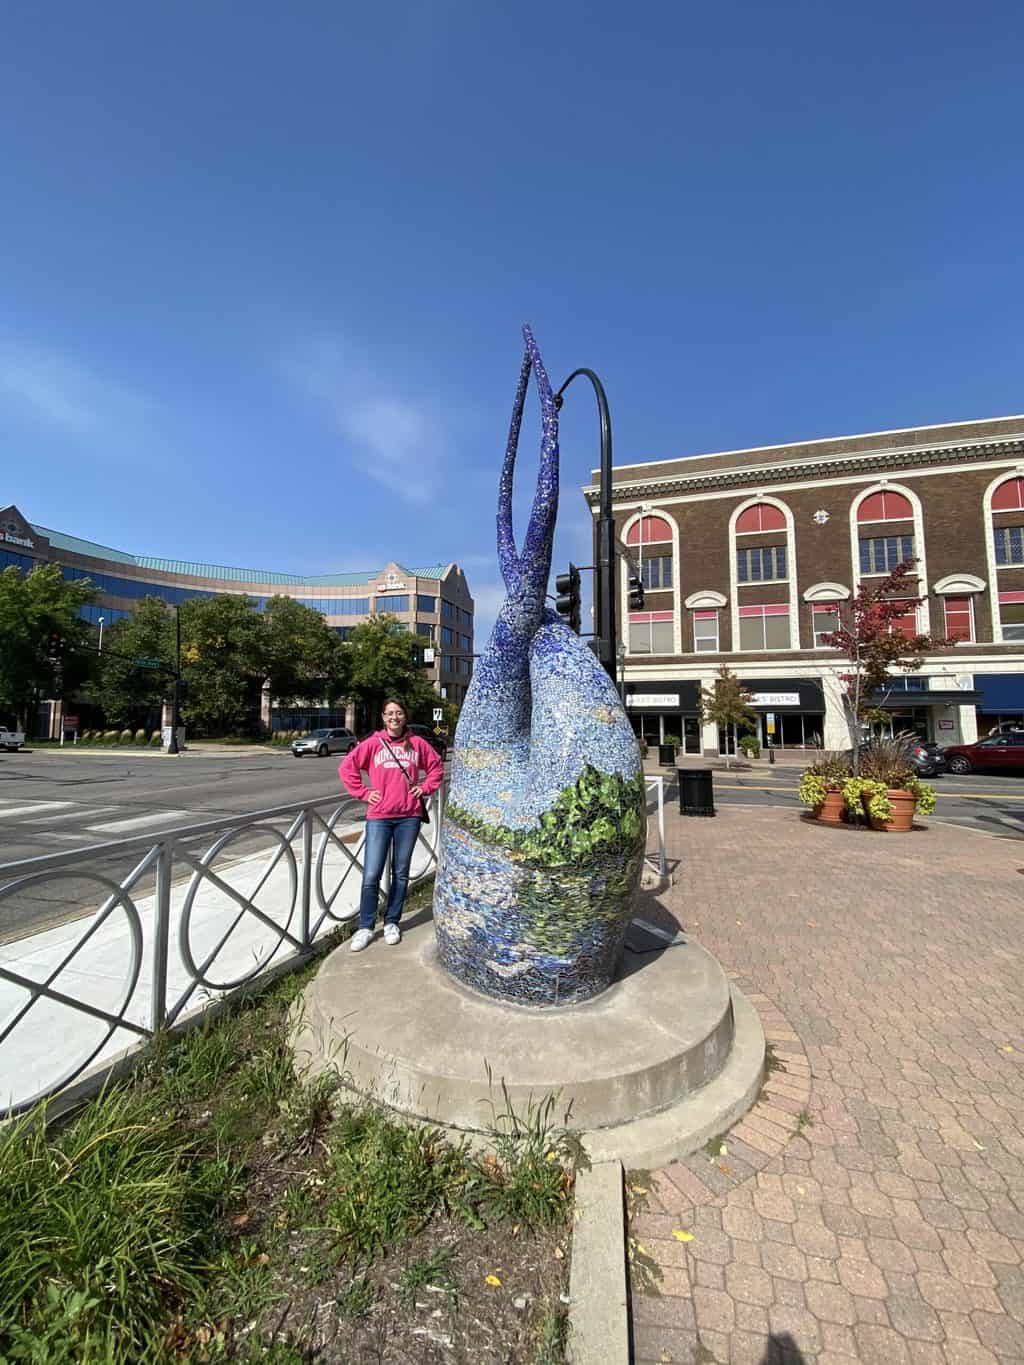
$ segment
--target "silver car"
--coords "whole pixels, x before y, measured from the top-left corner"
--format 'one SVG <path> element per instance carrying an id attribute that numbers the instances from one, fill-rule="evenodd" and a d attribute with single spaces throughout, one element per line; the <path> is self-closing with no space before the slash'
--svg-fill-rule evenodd
<path id="1" fill-rule="evenodd" d="M 300 757 L 306 754 L 315 754 L 321 758 L 333 753 L 347 754 L 358 742 L 355 735 L 350 730 L 343 728 L 313 730 L 309 735 L 293 741 L 291 746 L 294 757 Z"/>

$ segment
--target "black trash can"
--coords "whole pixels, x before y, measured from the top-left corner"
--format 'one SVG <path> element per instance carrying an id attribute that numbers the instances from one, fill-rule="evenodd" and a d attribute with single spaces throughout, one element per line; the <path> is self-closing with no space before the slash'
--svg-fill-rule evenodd
<path id="1" fill-rule="evenodd" d="M 676 759 L 676 746 L 673 744 L 659 744 L 659 766 L 674 766 Z"/>
<path id="2" fill-rule="evenodd" d="M 713 791 L 712 772 L 711 768 L 683 768 L 678 770 L 679 786 L 680 814 L 691 816 L 715 816 Z"/>

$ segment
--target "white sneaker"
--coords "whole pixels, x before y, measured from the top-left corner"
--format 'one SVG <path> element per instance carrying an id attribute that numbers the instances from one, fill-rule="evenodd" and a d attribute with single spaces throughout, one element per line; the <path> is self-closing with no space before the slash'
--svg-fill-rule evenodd
<path id="1" fill-rule="evenodd" d="M 394 946 L 400 943 L 402 935 L 399 925 L 390 923 L 385 925 L 383 934 L 385 945 Z"/>
<path id="2" fill-rule="evenodd" d="M 369 946 L 374 936 L 373 930 L 360 928 L 356 931 L 351 940 L 350 945 L 351 952 L 360 952 Z"/>

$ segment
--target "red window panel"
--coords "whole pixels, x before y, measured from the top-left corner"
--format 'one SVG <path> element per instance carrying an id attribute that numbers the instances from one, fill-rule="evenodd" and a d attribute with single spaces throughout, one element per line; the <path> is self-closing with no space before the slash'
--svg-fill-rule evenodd
<path id="1" fill-rule="evenodd" d="M 651 612 L 629 613 L 629 621 L 632 623 L 642 623 L 662 621 L 671 621 L 674 619 L 672 611 L 662 611 L 658 612 Z"/>
<path id="2" fill-rule="evenodd" d="M 972 604 L 970 597 L 960 598 L 946 597 L 945 604 L 946 637 L 960 641 L 974 641 Z"/>
<path id="3" fill-rule="evenodd" d="M 694 619 L 701 620 L 716 619 L 718 614 L 717 609 L 711 610 L 698 610 L 694 611 Z"/>
<path id="4" fill-rule="evenodd" d="M 992 511 L 1011 511 L 1024 509 L 1024 478 L 1016 477 L 1003 482 L 995 491 L 992 500 Z"/>
<path id="5" fill-rule="evenodd" d="M 1009 604 L 1024 603 L 1024 592 L 1019 592 L 1008 591 L 999 593 L 998 597 L 1000 604 Z"/>
<path id="6" fill-rule="evenodd" d="M 630 526 L 626 536 L 626 544 L 631 545 L 645 545 L 655 543 L 668 542 L 672 540 L 671 528 L 668 522 L 663 518 L 655 516 L 647 516 Z"/>
<path id="7" fill-rule="evenodd" d="M 858 507 L 857 516 L 858 522 L 913 519 L 913 509 L 909 500 L 899 492 L 881 491 L 867 496 Z"/>
<path id="8" fill-rule="evenodd" d="M 838 604 L 814 604 L 812 609 L 814 614 L 829 614 L 838 613 L 839 609 Z"/>
<path id="9" fill-rule="evenodd" d="M 769 605 L 742 606 L 738 608 L 740 617 L 751 617 L 763 615 L 786 615 L 789 611 L 789 604 L 771 604 Z"/>
<path id="10" fill-rule="evenodd" d="M 916 608 L 911 608 L 910 610 L 892 619 L 891 624 L 891 633 L 898 633 L 909 639 L 915 638 L 919 633 Z"/>
<path id="11" fill-rule="evenodd" d="M 743 511 L 737 519 L 736 532 L 741 534 L 787 529 L 784 513 L 778 508 L 768 504 L 758 504 Z"/>

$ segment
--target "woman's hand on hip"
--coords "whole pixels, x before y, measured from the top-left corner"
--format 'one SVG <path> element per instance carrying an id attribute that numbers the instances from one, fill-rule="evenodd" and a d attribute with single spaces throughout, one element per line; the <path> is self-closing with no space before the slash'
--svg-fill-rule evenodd
<path id="1" fill-rule="evenodd" d="M 382 793 L 376 790 L 371 790 L 367 799 L 369 805 L 373 806 L 379 803 L 382 798 Z"/>

